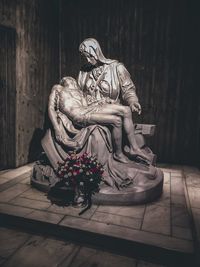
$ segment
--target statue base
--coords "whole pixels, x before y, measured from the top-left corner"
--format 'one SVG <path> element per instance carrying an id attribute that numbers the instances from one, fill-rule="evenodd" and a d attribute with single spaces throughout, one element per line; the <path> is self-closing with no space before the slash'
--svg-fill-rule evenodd
<path id="1" fill-rule="evenodd" d="M 163 181 L 164 177 L 163 173 L 160 169 L 154 168 L 155 172 L 151 179 L 145 178 L 144 173 L 138 172 L 132 184 L 129 186 L 120 190 L 116 188 L 111 187 L 105 184 L 101 184 L 100 191 L 92 196 L 92 203 L 99 205 L 114 205 L 123 206 L 143 204 L 148 203 L 154 201 L 161 196 L 163 188 Z M 31 185 L 39 190 L 47 193 L 50 189 L 49 177 L 53 177 L 51 178 L 56 181 L 56 177 L 53 170 L 50 165 L 45 165 L 37 163 L 35 164 L 31 178 Z"/>
<path id="2" fill-rule="evenodd" d="M 99 193 L 95 194 L 92 198 L 92 202 L 95 204 L 104 205 L 112 205 L 125 206 L 132 205 L 143 204 L 154 201 L 155 200 L 161 196 L 163 189 L 163 180 L 164 176 L 162 171 L 158 169 L 156 169 L 157 174 L 156 172 L 155 179 L 153 180 L 148 180 L 148 182 L 139 184 L 136 185 L 136 184 L 122 190 L 118 190 L 118 189 L 103 185 L 102 186 Z"/>
<path id="3" fill-rule="evenodd" d="M 89 142 L 94 146 L 97 145 L 94 151 L 107 152 L 98 154 L 100 161 L 103 157 L 104 162 L 99 162 L 106 166 L 105 176 L 102 179 L 106 182 L 101 185 L 99 192 L 92 196 L 92 202 L 96 204 L 105 205 L 133 205 L 142 204 L 154 201 L 162 194 L 163 186 L 163 172 L 155 167 L 156 156 L 146 144 L 145 137 L 152 136 L 155 130 L 155 125 L 135 124 L 135 138 L 138 145 L 147 157 L 150 164 L 145 164 L 141 162 L 131 161 L 128 163 L 120 163 L 113 158 L 112 152 L 110 152 L 105 144 L 105 140 L 101 136 L 106 134 L 101 128 L 97 127 L 93 129 L 93 134 L 94 140 Z M 42 142 L 45 153 L 44 154 L 44 159 L 37 162 L 34 167 L 31 179 L 31 184 L 38 189 L 47 192 L 57 184 L 60 180 L 56 175 L 52 167 L 53 166 L 55 170 L 57 166 L 57 162 L 62 162 L 62 159 L 57 158 L 58 150 L 61 149 L 58 145 L 55 148 L 55 141 L 50 130 L 48 131 Z M 58 197 L 65 193 L 66 196 L 66 188 L 60 188 L 56 193 Z M 125 177 L 128 177 L 128 183 L 126 181 Z M 129 183 L 129 178 L 132 182 Z M 92 156 L 92 149 L 90 152 Z M 66 154 L 62 157 L 65 158 Z"/>

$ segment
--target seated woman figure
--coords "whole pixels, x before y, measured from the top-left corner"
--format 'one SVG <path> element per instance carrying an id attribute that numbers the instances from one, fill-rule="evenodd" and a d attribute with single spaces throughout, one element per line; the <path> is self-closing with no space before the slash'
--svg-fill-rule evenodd
<path id="1" fill-rule="evenodd" d="M 135 140 L 134 133 L 134 126 L 132 120 L 132 113 L 129 107 L 114 103 L 114 101 L 108 98 L 101 98 L 101 100 L 91 103 L 93 104 L 88 105 L 83 93 L 79 88 L 76 80 L 70 77 L 64 77 L 61 81 L 62 89 L 61 87 L 59 91 L 58 102 L 59 110 L 69 118 L 73 122 L 74 126 L 81 127 L 85 127 L 97 124 L 101 125 L 112 126 L 112 138 L 114 146 L 114 152 L 113 156 L 117 161 L 125 163 L 128 162 L 122 151 L 122 126 L 123 126 L 129 142 L 130 148 L 127 152 L 127 155 L 131 158 L 139 157 L 146 161 L 148 161 L 147 157 L 141 150 L 138 146 Z"/>

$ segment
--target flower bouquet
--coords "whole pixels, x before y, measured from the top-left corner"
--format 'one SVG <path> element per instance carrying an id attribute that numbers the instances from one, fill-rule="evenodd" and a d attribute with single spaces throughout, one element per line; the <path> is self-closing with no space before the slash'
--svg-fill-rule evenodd
<path id="1" fill-rule="evenodd" d="M 83 206 L 91 206 L 91 197 L 94 193 L 99 191 L 99 186 L 102 179 L 103 170 L 103 166 L 98 162 L 96 158 L 85 153 L 80 156 L 77 155 L 76 152 L 71 152 L 67 158 L 65 159 L 63 163 L 58 163 L 58 167 L 56 173 L 60 180 L 52 189 L 53 190 L 61 188 L 65 190 L 61 193 L 59 191 L 61 202 L 63 205 L 69 204 L 80 204 Z"/>

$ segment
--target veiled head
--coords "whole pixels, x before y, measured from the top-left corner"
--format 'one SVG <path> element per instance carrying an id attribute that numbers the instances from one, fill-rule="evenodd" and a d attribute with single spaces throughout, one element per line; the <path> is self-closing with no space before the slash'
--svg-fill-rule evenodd
<path id="1" fill-rule="evenodd" d="M 85 56 L 88 62 L 93 65 L 96 65 L 97 62 L 106 63 L 108 64 L 114 61 L 111 60 L 109 59 L 106 59 L 102 52 L 101 48 L 97 40 L 93 38 L 89 38 L 87 39 L 86 39 L 80 44 L 79 49 L 80 53 Z"/>

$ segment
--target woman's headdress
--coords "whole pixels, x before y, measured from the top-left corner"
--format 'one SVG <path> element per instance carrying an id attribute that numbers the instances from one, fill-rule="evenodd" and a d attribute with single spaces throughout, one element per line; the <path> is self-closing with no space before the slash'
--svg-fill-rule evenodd
<path id="1" fill-rule="evenodd" d="M 87 39 L 86 39 L 81 43 L 79 47 L 79 51 L 84 54 L 85 53 L 87 53 L 91 55 L 97 60 L 101 62 L 106 64 L 110 64 L 116 60 L 107 59 L 103 54 L 100 46 L 97 40 L 93 38 L 89 38 Z"/>

